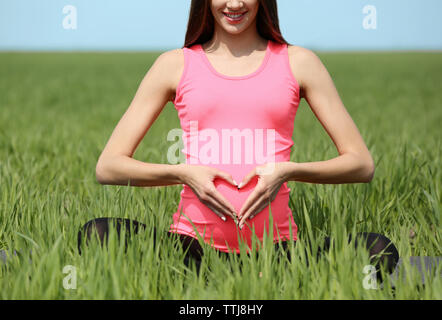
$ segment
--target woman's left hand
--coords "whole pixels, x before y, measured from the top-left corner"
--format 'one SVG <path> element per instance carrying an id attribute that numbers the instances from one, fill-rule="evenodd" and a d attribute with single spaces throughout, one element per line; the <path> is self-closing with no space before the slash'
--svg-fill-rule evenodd
<path id="1" fill-rule="evenodd" d="M 267 207 L 275 198 L 280 188 L 284 182 L 284 162 L 276 162 L 278 163 L 271 162 L 256 167 L 244 177 L 243 181 L 239 184 L 239 188 L 247 185 L 254 176 L 258 176 L 258 181 L 254 189 L 244 203 L 238 215 L 239 220 L 238 225 L 241 230 L 244 225 L 247 218 L 252 219 L 257 214 Z"/>

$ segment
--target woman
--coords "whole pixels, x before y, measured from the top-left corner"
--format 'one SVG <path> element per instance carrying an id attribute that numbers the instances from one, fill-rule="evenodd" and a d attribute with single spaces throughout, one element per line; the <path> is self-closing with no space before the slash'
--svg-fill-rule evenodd
<path id="1" fill-rule="evenodd" d="M 239 243 L 243 241 L 250 245 L 253 231 L 260 240 L 269 229 L 269 206 L 273 220 L 274 242 L 297 241 L 297 228 L 288 204 L 290 190 L 286 181 L 299 181 L 313 183 L 366 183 L 371 181 L 374 173 L 373 160 L 356 126 L 347 112 L 325 67 L 312 51 L 286 43 L 279 30 L 276 0 L 192 0 L 184 48 L 165 52 L 158 57 L 141 83 L 132 102 L 113 132 L 98 161 L 96 171 L 97 180 L 102 184 L 141 186 L 162 186 L 183 184 L 180 203 L 168 234 L 178 234 L 191 256 L 198 260 L 204 252 L 195 239 L 199 235 L 220 252 L 239 252 Z M 160 164 L 144 163 L 132 158 L 136 148 L 168 100 L 173 102 L 179 116 L 185 142 L 186 164 Z M 290 162 L 294 119 L 301 97 L 306 100 L 336 146 L 339 156 L 330 160 L 305 163 Z M 389 270 L 392 271 L 398 259 L 397 249 L 385 236 L 372 233 L 360 233 L 371 255 L 386 249 L 390 255 L 386 256 Z M 88 222 L 83 228 L 89 238 L 93 231 L 98 231 L 101 241 L 106 237 L 110 220 L 102 217 Z M 204 147 L 198 149 L 198 142 L 212 138 Z M 113 219 L 130 226 L 131 220 Z M 268 154 L 262 156 L 264 147 Z M 137 229 L 140 223 L 133 221 Z M 82 232 L 78 238 L 80 246 Z"/>

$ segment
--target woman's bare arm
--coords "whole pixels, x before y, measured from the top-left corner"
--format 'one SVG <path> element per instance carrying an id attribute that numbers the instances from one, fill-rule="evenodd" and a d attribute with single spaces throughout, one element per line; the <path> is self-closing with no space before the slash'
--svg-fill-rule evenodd
<path id="1" fill-rule="evenodd" d="M 284 181 L 294 180 L 303 182 L 335 184 L 342 183 L 371 182 L 375 168 L 373 160 L 356 126 L 341 100 L 331 77 L 319 58 L 313 51 L 297 46 L 289 46 L 289 53 L 291 68 L 302 90 L 302 95 L 306 100 L 314 113 L 336 146 L 339 156 L 329 160 L 303 163 L 287 162 L 283 171 Z"/>
<path id="2" fill-rule="evenodd" d="M 137 91 L 128 108 L 118 123 L 100 156 L 96 166 L 96 177 L 98 182 L 102 184 L 142 186 L 162 186 L 182 183 L 181 174 L 182 165 L 146 163 L 132 158 L 137 147 L 168 101 L 170 101 L 175 93 L 175 87 L 183 70 L 184 58 L 181 49 L 175 49 L 161 54 L 150 68 L 141 82 Z"/>

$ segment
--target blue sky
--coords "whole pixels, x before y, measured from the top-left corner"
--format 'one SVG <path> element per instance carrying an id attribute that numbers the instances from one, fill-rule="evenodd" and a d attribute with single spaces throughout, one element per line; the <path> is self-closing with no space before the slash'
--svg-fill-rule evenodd
<path id="1" fill-rule="evenodd" d="M 181 47 L 183 44 L 191 0 L 22 0 L 0 0 L 0 50 L 166 50 Z M 288 42 L 316 50 L 442 50 L 442 0 L 277 0 L 281 32 Z M 63 12 L 64 6 L 73 6 L 76 11 L 76 29 L 65 28 L 74 26 L 73 21 L 72 10 Z"/>

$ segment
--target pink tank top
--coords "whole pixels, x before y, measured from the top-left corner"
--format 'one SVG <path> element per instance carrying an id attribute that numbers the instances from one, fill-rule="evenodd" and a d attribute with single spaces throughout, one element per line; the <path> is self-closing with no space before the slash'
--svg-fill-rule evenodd
<path id="1" fill-rule="evenodd" d="M 173 102 L 178 114 L 181 126 L 184 146 L 182 150 L 188 164 L 212 166 L 231 174 L 238 184 L 255 166 L 270 162 L 290 161 L 290 157 L 295 116 L 300 102 L 299 86 L 290 68 L 287 45 L 268 40 L 265 57 L 258 69 L 248 75 L 240 76 L 228 76 L 220 73 L 212 66 L 200 44 L 195 44 L 188 48 L 184 46 L 184 69 L 176 91 L 176 96 Z M 225 222 L 199 200 L 190 187 L 184 183 L 177 212 L 173 214 L 173 221 L 169 231 L 197 238 L 196 232 L 210 245 L 223 252 L 239 252 L 239 241 L 245 242 L 251 249 L 253 229 L 258 239 L 262 240 L 264 232 L 269 233 L 269 210 L 273 216 L 273 233 L 274 241 L 291 239 L 297 241 L 297 226 L 294 221 L 292 212 L 288 205 L 290 189 L 285 182 L 281 187 L 275 199 L 263 210 L 245 224 L 241 231 L 229 216 Z M 247 185 L 239 190 L 224 179 L 216 178 L 214 182 L 216 188 L 235 208 L 237 213 L 256 185 L 258 177 L 254 177 Z"/>

